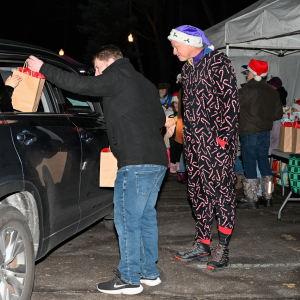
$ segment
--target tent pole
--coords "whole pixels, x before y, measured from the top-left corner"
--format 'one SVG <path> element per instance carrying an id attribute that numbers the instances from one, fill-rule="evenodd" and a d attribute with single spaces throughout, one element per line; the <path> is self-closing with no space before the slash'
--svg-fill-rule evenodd
<path id="1" fill-rule="evenodd" d="M 226 54 L 229 58 L 229 46 L 230 45 L 226 44 Z"/>

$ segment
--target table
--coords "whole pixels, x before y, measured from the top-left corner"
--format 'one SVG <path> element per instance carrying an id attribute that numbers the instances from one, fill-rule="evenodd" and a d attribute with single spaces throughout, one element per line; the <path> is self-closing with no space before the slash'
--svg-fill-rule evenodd
<path id="1" fill-rule="evenodd" d="M 279 161 L 279 166 L 280 170 L 278 171 L 272 171 L 272 173 L 279 173 L 279 175 L 275 174 L 273 175 L 276 177 L 281 178 L 281 180 L 283 191 L 283 197 L 284 195 L 284 194 L 283 173 L 288 173 L 288 169 L 287 171 L 282 171 L 281 166 L 281 160 L 289 160 L 289 155 L 295 153 L 289 152 L 283 152 L 277 149 L 275 149 L 271 151 L 272 158 L 271 156 L 271 166 L 273 166 L 273 157 L 274 155 L 275 159 Z M 289 194 L 286 198 L 279 210 L 278 215 L 278 221 L 282 220 L 281 219 L 281 213 L 283 209 L 288 201 L 300 201 L 300 198 L 291 198 L 293 191 L 292 193 L 292 189 Z"/>
<path id="2" fill-rule="evenodd" d="M 291 154 L 295 154 L 292 152 L 285 152 L 281 151 L 278 149 L 273 149 L 271 152 L 271 168 L 273 167 L 273 163 L 274 159 L 279 161 L 279 171 L 272 171 L 274 177 L 280 178 L 281 179 L 282 189 L 282 196 L 286 195 L 285 194 L 285 187 L 283 183 L 284 182 L 283 178 L 283 174 L 288 173 L 288 169 L 287 171 L 282 171 L 282 160 L 286 160 L 288 162 L 290 153 Z M 275 174 L 278 173 L 280 174 Z"/>

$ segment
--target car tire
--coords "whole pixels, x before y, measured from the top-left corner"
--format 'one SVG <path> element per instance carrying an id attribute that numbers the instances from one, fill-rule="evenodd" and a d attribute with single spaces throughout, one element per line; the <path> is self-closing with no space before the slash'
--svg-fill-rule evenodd
<path id="1" fill-rule="evenodd" d="M 33 244 L 31 233 L 25 218 L 17 209 L 12 206 L 0 204 L 0 299 L 11 299 L 26 300 L 31 298 L 34 279 L 35 265 L 35 260 Z M 7 292 L 9 296 L 7 298 Z"/>

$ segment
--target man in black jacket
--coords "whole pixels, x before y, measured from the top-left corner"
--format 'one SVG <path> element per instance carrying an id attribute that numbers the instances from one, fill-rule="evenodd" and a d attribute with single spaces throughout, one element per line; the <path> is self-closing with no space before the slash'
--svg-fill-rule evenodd
<path id="1" fill-rule="evenodd" d="M 114 280 L 98 284 L 98 290 L 105 293 L 114 294 L 137 294 L 143 291 L 142 283 L 153 287 L 161 282 L 156 264 L 158 257 L 158 234 L 155 205 L 157 200 L 158 193 L 168 165 L 167 153 L 160 129 L 165 123 L 165 115 L 159 99 L 156 87 L 142 75 L 135 70 L 127 58 L 123 58 L 121 51 L 115 46 L 109 45 L 104 47 L 94 57 L 95 77 L 81 76 L 63 71 L 49 64 L 45 64 L 31 55 L 27 65 L 31 70 L 40 72 L 51 82 L 61 88 L 80 94 L 92 96 L 102 96 L 109 140 L 112 152 L 118 161 L 118 171 L 115 183 L 114 198 L 114 220 L 119 239 L 119 245 L 121 258 Z"/>
<path id="2" fill-rule="evenodd" d="M 252 59 L 247 67 L 248 73 L 247 82 L 239 91 L 240 109 L 239 128 L 239 133 L 241 137 L 242 153 L 245 174 L 246 178 L 243 180 L 244 196 L 238 203 L 238 208 L 255 209 L 259 207 L 257 196 L 259 190 L 260 180 L 257 176 L 256 165 L 257 164 L 262 176 L 261 181 L 263 197 L 261 201 L 264 206 L 272 206 L 272 185 L 273 177 L 268 158 L 268 154 L 270 143 L 270 132 L 273 126 L 273 121 L 280 119 L 283 114 L 282 105 L 280 101 L 279 93 L 269 85 L 265 81 L 262 77 L 266 76 L 268 71 L 268 62 Z"/>

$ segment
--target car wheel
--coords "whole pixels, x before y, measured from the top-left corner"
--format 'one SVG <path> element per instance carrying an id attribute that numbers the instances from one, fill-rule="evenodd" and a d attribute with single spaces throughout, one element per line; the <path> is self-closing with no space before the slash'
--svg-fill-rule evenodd
<path id="1" fill-rule="evenodd" d="M 0 299 L 7 300 L 7 299 L 20 300 L 30 299 L 33 285 L 35 268 L 35 264 L 33 243 L 31 234 L 25 218 L 16 208 L 6 205 L 0 204 Z"/>

